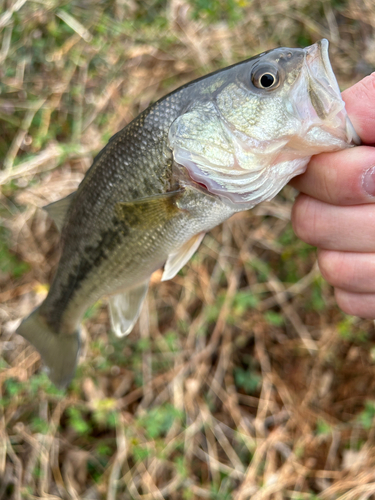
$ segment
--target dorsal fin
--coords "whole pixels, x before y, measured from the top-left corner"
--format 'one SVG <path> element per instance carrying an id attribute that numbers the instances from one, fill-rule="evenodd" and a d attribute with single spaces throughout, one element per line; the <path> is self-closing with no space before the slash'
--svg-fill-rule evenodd
<path id="1" fill-rule="evenodd" d="M 53 220 L 57 228 L 61 232 L 64 224 L 67 212 L 72 201 L 76 193 L 75 191 L 64 198 L 43 207 L 44 211 L 45 209 L 49 215 Z"/>

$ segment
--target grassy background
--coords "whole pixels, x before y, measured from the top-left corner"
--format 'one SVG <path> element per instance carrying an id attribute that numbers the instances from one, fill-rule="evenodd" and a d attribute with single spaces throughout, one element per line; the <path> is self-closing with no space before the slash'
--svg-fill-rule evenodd
<path id="1" fill-rule="evenodd" d="M 20 320 L 44 299 L 58 258 L 58 234 L 52 222 L 39 208 L 74 191 L 98 151 L 112 135 L 154 100 L 189 80 L 279 45 L 306 46 L 325 36 L 331 41 L 331 61 L 342 89 L 375 70 L 375 10 L 372 0 L 253 0 L 97 0 L 60 1 L 54 0 L 0 0 L 0 352 L 0 499 L 216 499 L 375 499 L 375 339 L 373 322 L 346 316 L 336 307 L 332 290 L 321 278 L 315 262 L 315 249 L 295 239 L 289 220 L 294 191 L 287 187 L 277 199 L 234 217 L 207 235 L 197 254 L 172 282 L 160 283 L 160 272 L 154 275 L 148 301 L 137 326 L 129 337 L 118 341 L 110 332 L 105 301 L 92 307 L 85 316 L 85 355 L 67 393 L 56 391 L 40 368 L 39 355 L 14 332 Z"/>

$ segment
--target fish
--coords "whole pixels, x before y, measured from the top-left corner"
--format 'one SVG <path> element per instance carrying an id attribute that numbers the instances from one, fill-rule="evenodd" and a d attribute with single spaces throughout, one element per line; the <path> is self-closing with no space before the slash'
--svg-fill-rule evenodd
<path id="1" fill-rule="evenodd" d="M 304 172 L 312 155 L 359 145 L 360 141 L 347 114 L 329 58 L 327 39 L 305 48 L 276 48 L 187 83 L 149 106 L 124 128 L 115 134 L 95 158 L 76 192 L 61 200 L 45 207 L 61 232 L 61 257 L 47 297 L 41 305 L 22 322 L 16 331 L 38 349 L 53 384 L 64 389 L 73 379 L 81 347 L 80 324 L 86 309 L 103 296 L 107 296 L 112 329 L 118 337 L 129 334 L 138 318 L 148 289 L 151 275 L 159 268 L 163 268 L 162 280 L 171 280 L 197 250 L 205 234 L 237 212 L 248 210 L 263 201 L 272 199 L 293 177 Z"/>

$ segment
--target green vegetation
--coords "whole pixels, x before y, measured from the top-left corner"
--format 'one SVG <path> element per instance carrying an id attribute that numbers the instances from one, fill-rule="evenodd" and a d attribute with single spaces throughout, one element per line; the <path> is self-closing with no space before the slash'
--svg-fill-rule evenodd
<path id="1" fill-rule="evenodd" d="M 359 416 L 359 421 L 363 427 L 364 429 L 369 430 L 373 428 L 374 428 L 375 422 L 374 420 L 375 416 L 375 402 L 373 401 L 366 401 L 365 405 L 365 409 L 363 411 Z"/>
<path id="2" fill-rule="evenodd" d="M 11 278 L 15 279 L 19 278 L 24 274 L 30 269 L 29 265 L 21 260 L 10 250 L 8 246 L 10 242 L 10 237 L 4 229 L 0 227 L 0 273 L 3 273 Z"/>
<path id="3" fill-rule="evenodd" d="M 259 373 L 254 372 L 250 370 L 245 370 L 239 367 L 237 367 L 234 372 L 234 377 L 237 387 L 242 388 L 247 394 L 251 394 L 258 391 L 261 385 L 262 379 Z"/>

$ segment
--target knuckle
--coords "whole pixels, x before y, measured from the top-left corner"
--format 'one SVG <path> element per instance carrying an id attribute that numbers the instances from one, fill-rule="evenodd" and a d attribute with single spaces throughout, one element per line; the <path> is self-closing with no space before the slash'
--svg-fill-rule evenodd
<path id="1" fill-rule="evenodd" d="M 356 302 L 357 301 L 353 298 L 353 294 L 351 294 L 341 289 L 335 288 L 335 299 L 339 308 L 345 313 L 351 315 L 357 315 L 359 311 L 357 311 Z"/>
<path id="2" fill-rule="evenodd" d="M 322 177 L 322 183 L 321 187 L 326 200 L 332 204 L 336 204 L 338 196 L 338 193 L 336 192 L 337 184 L 337 171 L 335 167 L 330 169 L 324 169 Z"/>
<path id="3" fill-rule="evenodd" d="M 293 206 L 291 220 L 293 229 L 297 237 L 309 244 L 314 245 L 316 241 L 316 230 L 317 226 L 316 221 L 316 211 L 314 207 L 313 199 L 306 195 L 300 194 Z"/>
<path id="4" fill-rule="evenodd" d="M 337 268 L 336 263 L 336 256 L 335 252 L 321 250 L 318 254 L 318 263 L 320 271 L 324 279 L 329 283 L 334 286 L 338 286 L 337 280 L 338 276 Z"/>
<path id="5" fill-rule="evenodd" d="M 324 279 L 333 286 L 352 293 L 374 293 L 375 291 L 375 254 L 364 255 L 353 252 L 348 252 L 332 250 L 325 250 L 319 249 L 318 254 L 318 262 L 321 273 Z M 374 306 L 375 304 L 375 294 L 374 295 Z"/>
<path id="6" fill-rule="evenodd" d="M 319 268 L 324 279 L 330 284 L 335 287 L 347 288 L 352 282 L 352 270 L 350 264 L 342 253 L 338 251 L 323 250 L 319 250 L 318 255 L 318 262 Z"/>
<path id="7" fill-rule="evenodd" d="M 341 310 L 345 313 L 349 315 L 357 316 L 362 318 L 373 319 L 375 318 L 375 294 L 370 294 L 352 293 L 335 287 L 335 298 L 338 305 Z"/>

